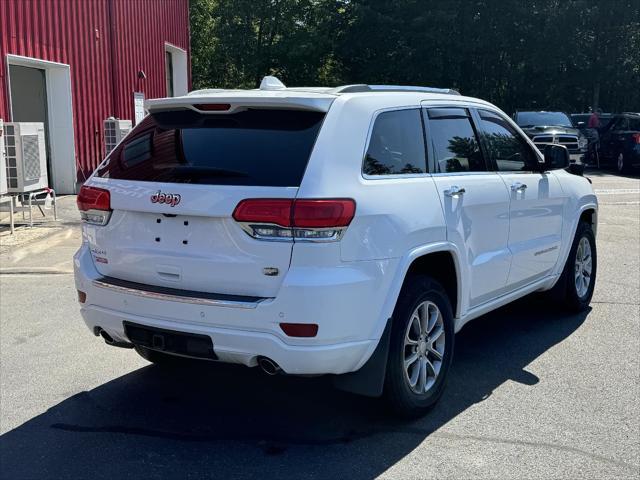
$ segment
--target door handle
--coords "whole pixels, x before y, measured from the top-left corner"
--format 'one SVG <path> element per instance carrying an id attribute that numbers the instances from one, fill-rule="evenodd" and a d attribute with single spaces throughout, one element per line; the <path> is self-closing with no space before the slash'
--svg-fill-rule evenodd
<path id="1" fill-rule="evenodd" d="M 445 196 L 453 197 L 462 195 L 466 192 L 465 188 L 457 186 L 451 186 L 450 188 L 444 191 Z"/>
<path id="2" fill-rule="evenodd" d="M 527 189 L 527 185 L 519 182 L 515 182 L 510 187 L 513 192 L 523 192 Z"/>

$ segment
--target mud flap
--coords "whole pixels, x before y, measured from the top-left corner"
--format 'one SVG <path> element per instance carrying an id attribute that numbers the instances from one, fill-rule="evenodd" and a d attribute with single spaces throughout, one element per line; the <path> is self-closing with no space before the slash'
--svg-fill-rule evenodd
<path id="1" fill-rule="evenodd" d="M 392 319 L 388 319 L 385 329 L 375 350 L 367 362 L 357 371 L 333 377 L 333 383 L 336 388 L 344 391 L 370 397 L 378 397 L 382 395 L 383 391 L 389 347 Z"/>

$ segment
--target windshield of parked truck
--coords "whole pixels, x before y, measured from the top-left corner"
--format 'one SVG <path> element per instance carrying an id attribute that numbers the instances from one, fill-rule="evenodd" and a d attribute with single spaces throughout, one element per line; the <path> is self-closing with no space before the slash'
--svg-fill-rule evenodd
<path id="1" fill-rule="evenodd" d="M 518 112 L 516 115 L 516 122 L 519 126 L 524 128 L 536 126 L 556 126 L 573 127 L 572 123 L 568 116 L 561 112 Z"/>

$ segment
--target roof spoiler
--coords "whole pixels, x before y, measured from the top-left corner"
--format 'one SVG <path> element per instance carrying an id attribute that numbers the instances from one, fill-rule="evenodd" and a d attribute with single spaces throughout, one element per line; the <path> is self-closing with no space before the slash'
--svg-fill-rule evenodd
<path id="1" fill-rule="evenodd" d="M 212 114 L 230 114 L 248 108 L 271 109 L 289 109 L 322 112 L 327 112 L 331 104 L 337 97 L 329 95 L 317 95 L 311 96 L 287 92 L 281 96 L 267 97 L 257 95 L 251 91 L 221 91 L 214 95 L 208 94 L 192 95 L 181 97 L 154 99 L 147 100 L 145 104 L 150 113 L 159 111 L 189 109 L 199 113 Z"/>

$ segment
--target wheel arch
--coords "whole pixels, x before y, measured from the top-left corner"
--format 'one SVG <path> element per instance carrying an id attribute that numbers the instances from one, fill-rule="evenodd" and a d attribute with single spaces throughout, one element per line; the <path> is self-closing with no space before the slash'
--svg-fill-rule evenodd
<path id="1" fill-rule="evenodd" d="M 408 268 L 403 282 L 403 286 L 410 277 L 417 274 L 426 274 L 441 284 L 446 292 L 453 308 L 454 317 L 459 315 L 459 299 L 461 296 L 459 289 L 459 278 L 458 269 L 454 255 L 451 250 L 442 250 L 433 252 L 427 253 L 414 259 Z"/>
<path id="2" fill-rule="evenodd" d="M 392 314 L 403 286 L 409 277 L 414 274 L 427 274 L 441 283 L 449 296 L 453 309 L 454 317 L 459 317 L 462 313 L 463 285 L 459 252 L 454 244 L 447 242 L 443 242 L 435 244 L 427 245 L 416 248 L 405 255 L 402 259 L 385 305 L 384 312 L 385 318 L 390 318 Z"/>
<path id="3" fill-rule="evenodd" d="M 402 257 L 383 307 L 377 331 L 374 333 L 379 341 L 375 347 L 363 357 L 362 363 L 358 367 L 356 371 L 338 376 L 334 378 L 334 384 L 338 389 L 369 396 L 378 396 L 382 394 L 385 376 L 391 326 L 391 318 L 401 291 L 407 279 L 414 273 L 423 273 L 428 274 L 441 283 L 450 297 L 456 319 L 461 314 L 463 293 L 462 277 L 459 251 L 453 243 L 441 242 L 415 248 Z"/>
<path id="4" fill-rule="evenodd" d="M 596 205 L 586 205 L 581 209 L 580 214 L 578 221 L 573 229 L 574 236 L 578 225 L 579 221 L 584 221 L 591 224 L 594 235 L 597 235 L 597 225 L 598 213 Z"/>
<path id="5" fill-rule="evenodd" d="M 557 263 L 554 273 L 557 277 L 556 281 L 559 277 L 563 270 L 569 254 L 571 246 L 577 230 L 578 226 L 581 221 L 588 221 L 591 225 L 595 236 L 597 234 L 598 212 L 598 207 L 595 195 L 593 201 L 588 201 L 579 207 L 570 228 L 568 226 L 566 231 L 566 239 L 563 237 L 563 249 Z M 556 282 L 552 283 L 548 288 L 552 288 Z"/>

